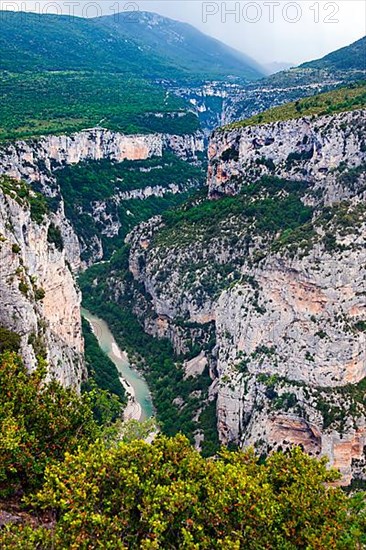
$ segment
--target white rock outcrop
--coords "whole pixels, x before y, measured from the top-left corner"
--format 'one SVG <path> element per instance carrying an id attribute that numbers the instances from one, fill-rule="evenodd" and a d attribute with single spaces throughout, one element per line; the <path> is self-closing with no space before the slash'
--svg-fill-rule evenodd
<path id="1" fill-rule="evenodd" d="M 49 367 L 49 377 L 53 376 L 66 386 L 72 386 L 78 389 L 84 375 L 83 348 L 83 340 L 81 331 L 80 294 L 75 285 L 72 273 L 67 265 L 65 251 L 61 251 L 48 241 L 48 231 L 51 221 L 48 217 L 40 224 L 32 220 L 29 208 L 26 204 L 20 204 L 0 189 L 0 297 L 1 301 L 0 318 L 0 325 L 21 335 L 21 352 L 27 367 L 33 369 L 37 363 L 37 356 L 41 355 L 47 360 Z"/>
<path id="2" fill-rule="evenodd" d="M 339 189 L 334 185 L 338 168 L 343 164 L 349 167 L 356 167 L 366 162 L 365 119 L 366 111 L 358 110 L 331 116 L 307 117 L 261 125 L 219 130 L 213 134 L 209 147 L 209 159 L 208 180 L 209 192 L 212 197 L 223 194 L 236 194 L 243 185 L 257 180 L 264 175 L 272 175 L 297 181 L 309 181 L 314 183 L 314 190 L 321 188 L 326 190 L 325 201 L 330 203 L 336 200 Z"/>
<path id="3" fill-rule="evenodd" d="M 164 150 L 170 150 L 182 158 L 195 157 L 197 153 L 204 150 L 203 138 L 199 134 L 178 136 L 163 134 L 134 134 L 130 135 L 99 128 L 95 128 L 75 133 L 69 136 L 46 136 L 37 140 L 27 141 L 19 141 L 0 150 L 0 174 L 5 173 L 17 179 L 24 178 L 30 181 L 47 182 L 50 173 L 54 168 L 66 164 L 76 164 L 84 161 L 106 159 L 118 162 L 125 160 L 142 160 L 155 156 L 162 156 Z"/>

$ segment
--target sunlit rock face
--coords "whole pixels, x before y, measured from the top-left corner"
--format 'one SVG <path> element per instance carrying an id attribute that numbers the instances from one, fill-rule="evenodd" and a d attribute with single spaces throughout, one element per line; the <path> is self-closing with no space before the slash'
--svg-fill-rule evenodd
<path id="1" fill-rule="evenodd" d="M 290 180 L 311 182 L 311 188 L 303 202 L 316 206 L 316 215 L 321 216 L 323 208 L 343 205 L 347 214 L 342 222 L 343 227 L 333 228 L 334 246 L 325 246 L 325 226 L 320 221 L 313 242 L 307 243 L 308 251 L 272 253 L 248 271 L 252 284 L 240 283 L 222 293 L 216 306 L 216 330 L 218 349 L 218 423 L 221 440 L 225 442 L 234 441 L 241 446 L 254 445 L 261 453 L 299 443 L 311 454 L 328 456 L 331 464 L 340 469 L 345 484 L 354 476 L 365 477 L 366 416 L 362 400 L 356 397 L 359 385 L 366 377 L 366 335 L 363 329 L 366 316 L 366 283 L 365 260 L 366 228 L 363 204 L 365 199 L 366 111 L 355 111 L 332 116 L 301 119 L 219 132 L 212 139 L 209 150 L 210 163 L 208 174 L 209 193 L 213 198 L 222 195 L 236 195 L 243 186 L 266 175 L 273 175 Z M 347 179 L 339 175 L 346 171 L 350 174 L 358 168 L 357 177 Z M 357 221 L 347 216 L 357 211 L 361 213 Z"/>
<path id="2" fill-rule="evenodd" d="M 67 264 L 65 250 L 60 250 L 47 239 L 51 218 L 45 217 L 43 223 L 37 223 L 31 219 L 30 210 L 0 190 L 0 294 L 1 298 L 0 325 L 16 332 L 21 336 L 21 351 L 25 364 L 32 369 L 36 367 L 39 356 L 44 357 L 48 364 L 49 377 L 54 377 L 66 386 L 72 386 L 79 389 L 82 378 L 85 374 L 83 356 L 83 341 L 81 329 L 80 302 L 80 295 L 75 285 L 73 276 Z"/>
<path id="3" fill-rule="evenodd" d="M 256 445 L 261 452 L 300 443 L 309 453 L 329 456 L 331 463 L 341 469 L 345 481 L 349 481 L 354 473 L 358 474 L 359 462 L 364 465 L 364 454 L 366 417 L 363 404 L 354 402 L 352 387 L 357 388 L 366 375 L 366 335 L 360 328 L 366 317 L 365 284 L 365 263 L 366 225 L 362 225 L 362 236 L 355 237 L 351 247 L 335 255 L 328 254 L 321 248 L 313 250 L 311 255 L 300 259 L 271 257 L 259 268 L 251 272 L 256 281 L 256 290 L 249 285 L 238 284 L 233 288 L 222 293 L 216 307 L 216 329 L 218 352 L 218 422 L 221 439 L 225 443 L 233 441 L 240 445 Z M 335 417 L 328 428 L 323 414 Z"/>
<path id="4" fill-rule="evenodd" d="M 42 183 L 47 181 L 47 171 L 66 164 L 75 164 L 85 161 L 107 159 L 118 162 L 125 160 L 144 160 L 154 156 L 162 156 L 164 151 L 169 150 L 182 158 L 195 158 L 197 154 L 204 150 L 203 137 L 199 134 L 178 136 L 166 134 L 127 135 L 103 129 L 90 129 L 67 136 L 48 136 L 32 141 L 20 141 L 3 148 L 0 152 L 0 172 L 4 172 L 16 178 L 24 178 Z"/>

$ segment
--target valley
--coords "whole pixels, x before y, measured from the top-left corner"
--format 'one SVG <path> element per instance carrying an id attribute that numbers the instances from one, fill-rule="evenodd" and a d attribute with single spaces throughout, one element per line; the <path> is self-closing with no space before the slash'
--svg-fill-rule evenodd
<path id="1" fill-rule="evenodd" d="M 5 548 L 254 548 L 352 548 L 355 541 L 366 545 L 364 509 L 338 488 L 347 487 L 351 492 L 366 485 L 366 80 L 366 37 L 323 58 L 268 76 L 256 61 L 186 24 L 142 11 L 130 25 L 113 17 L 83 19 L 4 12 L 0 49 L 0 382 L 6 391 L 0 393 L 0 521 L 3 509 L 20 520 L 5 522 L 0 539 Z M 263 517 L 284 506 L 280 520 L 274 512 L 273 531 L 253 525 L 251 533 L 236 527 L 237 493 L 229 483 L 244 483 L 239 492 L 261 505 Z M 325 513 L 320 526 L 304 519 L 304 527 L 287 527 L 287 518 L 310 486 L 308 509 L 324 497 L 335 523 L 329 528 Z M 216 478 L 231 505 L 216 504 L 207 533 L 205 519 L 217 492 Z M 293 501 L 289 505 L 282 491 L 281 475 Z M 171 503 L 168 520 L 160 503 Z M 244 517 L 246 522 L 254 505 L 250 501 Z M 149 437 L 153 417 L 156 442 Z M 229 523 L 214 530 L 227 515 Z M 52 56 L 46 46 L 52 37 Z M 95 547 L 95 532 L 102 544 Z"/>
<path id="2" fill-rule="evenodd" d="M 128 403 L 124 412 L 124 418 L 128 420 L 133 419 L 140 421 L 150 418 L 153 414 L 153 408 L 150 393 L 145 381 L 140 377 L 136 371 L 131 369 L 128 361 L 128 357 L 119 349 L 114 339 L 105 322 L 84 309 L 82 312 L 83 317 L 89 322 L 101 348 L 115 364 L 120 374 L 122 384 L 128 397 Z"/>

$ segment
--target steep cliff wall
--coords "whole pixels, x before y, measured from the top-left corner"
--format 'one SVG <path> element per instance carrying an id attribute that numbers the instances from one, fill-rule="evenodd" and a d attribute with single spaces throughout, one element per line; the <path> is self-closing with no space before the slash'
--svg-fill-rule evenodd
<path id="1" fill-rule="evenodd" d="M 221 194 L 237 194 L 242 186 L 257 180 L 264 175 L 272 175 L 297 181 L 306 180 L 312 182 L 315 191 L 321 187 L 326 194 L 323 200 L 331 202 L 338 199 L 339 188 L 335 184 L 340 170 L 345 167 L 355 168 L 366 161 L 366 145 L 364 128 L 366 111 L 352 111 L 333 116 L 309 117 L 254 126 L 249 126 L 228 130 L 218 130 L 213 136 L 209 146 L 209 160 L 208 181 L 210 197 L 214 197 Z"/>
<path id="2" fill-rule="evenodd" d="M 218 421 L 222 442 L 235 441 L 240 445 L 255 444 L 262 453 L 279 446 L 285 447 L 292 443 L 300 443 L 311 452 L 328 455 L 334 465 L 341 468 L 345 480 L 350 481 L 352 471 L 357 476 L 359 463 L 365 466 L 364 446 L 366 442 L 366 411 L 363 398 L 366 369 L 366 335 L 364 331 L 366 315 L 365 284 L 365 260 L 366 216 L 362 207 L 362 214 L 345 235 L 335 224 L 331 226 L 335 240 L 330 250 L 325 241 L 314 244 L 306 254 L 297 253 L 294 258 L 286 249 L 275 255 L 270 255 L 250 271 L 250 284 L 241 282 L 231 289 L 224 291 L 218 301 L 216 311 L 216 331 L 218 351 Z M 348 208 L 345 217 L 350 219 L 357 206 Z"/>
<path id="3" fill-rule="evenodd" d="M 64 384 L 79 388 L 84 373 L 83 360 L 83 341 L 81 333 L 80 295 L 75 286 L 72 273 L 67 265 L 65 253 L 60 240 L 56 245 L 52 238 L 52 230 L 57 222 L 56 215 L 34 216 L 31 211 L 37 208 L 37 201 L 43 200 L 26 190 L 27 184 L 3 178 L 0 182 L 0 290 L 1 299 L 0 325 L 21 335 L 21 351 L 26 364 L 31 368 L 35 368 L 39 357 L 45 358 L 49 366 L 49 376 L 54 376 Z M 32 200 L 32 208 L 28 200 Z"/>
<path id="4" fill-rule="evenodd" d="M 37 140 L 25 142 L 19 141 L 0 150 L 0 173 L 5 173 L 17 179 L 24 178 L 30 181 L 36 181 L 41 184 L 48 183 L 47 177 L 52 169 L 67 164 L 75 164 L 89 160 L 98 160 L 107 158 L 116 162 L 120 162 L 126 159 L 133 160 L 146 159 L 153 156 L 161 156 L 164 150 L 169 150 L 184 158 L 196 156 L 197 152 L 202 152 L 204 148 L 202 136 L 198 135 L 176 136 L 160 134 L 134 135 L 127 135 L 102 129 L 95 128 L 67 136 L 48 136 Z"/>
<path id="5" fill-rule="evenodd" d="M 366 325 L 365 250 L 366 229 L 365 110 L 332 116 L 290 121 L 215 133 L 210 147 L 209 190 L 212 200 L 199 201 L 174 217 L 153 220 L 135 230 L 130 236 L 130 269 L 136 280 L 144 285 L 148 306 L 143 313 L 145 329 L 157 336 L 168 336 L 179 353 L 185 352 L 184 343 L 191 340 L 203 350 L 209 364 L 212 380 L 211 395 L 217 395 L 217 416 L 221 442 L 255 446 L 258 452 L 266 453 L 275 448 L 299 444 L 312 454 L 329 456 L 331 464 L 341 469 L 344 484 L 356 477 L 366 478 L 366 409 L 364 399 L 366 368 Z M 213 325 L 217 344 L 212 350 L 204 347 Z"/>
<path id="6" fill-rule="evenodd" d="M 73 227 L 65 214 L 65 205 L 55 176 L 56 170 L 66 166 L 93 160 L 107 159 L 116 162 L 145 159 L 162 156 L 168 150 L 183 159 L 195 161 L 203 149 L 203 140 L 201 135 L 174 136 L 161 134 L 141 135 L 126 135 L 97 128 L 77 133 L 70 136 L 49 136 L 36 140 L 11 144 L 0 148 L 0 176 L 12 177 L 14 181 L 5 178 L 1 193 L 0 229 L 2 238 L 1 249 L 2 258 L 0 277 L 2 305 L 0 324 L 22 335 L 22 352 L 27 365 L 34 369 L 39 353 L 47 359 L 50 373 L 65 384 L 79 387 L 83 373 L 83 346 L 80 317 L 80 297 L 69 267 L 76 272 L 82 265 L 80 256 L 82 247 Z M 184 190 L 172 182 L 171 187 L 142 189 L 118 194 L 115 198 L 116 205 L 123 200 L 140 199 L 152 196 L 162 196 L 168 191 L 174 194 Z M 120 228 L 104 204 L 97 203 L 93 205 L 93 215 L 108 236 L 113 237 Z M 32 218 L 29 200 L 36 201 L 34 191 L 41 192 L 48 200 L 48 212 L 36 222 Z M 96 239 L 95 246 L 97 250 L 95 260 L 103 254 L 100 240 Z M 57 247 L 52 241 L 51 235 L 56 236 Z"/>
<path id="7" fill-rule="evenodd" d="M 202 155 L 204 148 L 203 136 L 199 133 L 191 135 L 147 134 L 127 135 L 99 128 L 94 128 L 66 136 L 47 136 L 37 140 L 16 142 L 0 149 L 0 174 L 6 174 L 17 179 L 24 179 L 48 197 L 52 197 L 59 220 L 59 226 L 64 240 L 67 259 L 75 271 L 81 268 L 80 254 L 89 247 L 92 251 L 88 263 L 102 259 L 103 251 L 101 240 L 94 236 L 88 243 L 77 237 L 64 213 L 64 204 L 56 178 L 55 171 L 65 166 L 106 159 L 117 163 L 127 160 L 144 160 L 154 157 L 161 157 L 167 151 L 184 160 L 197 161 L 198 156 Z M 96 220 L 101 216 L 100 225 L 109 234 L 113 236 L 119 229 L 119 221 L 111 218 L 110 212 L 115 210 L 115 205 L 95 204 Z M 140 196 L 162 196 L 161 188 L 140 192 Z M 119 200 L 129 200 L 128 196 L 119 195 L 114 202 L 118 204 Z"/>

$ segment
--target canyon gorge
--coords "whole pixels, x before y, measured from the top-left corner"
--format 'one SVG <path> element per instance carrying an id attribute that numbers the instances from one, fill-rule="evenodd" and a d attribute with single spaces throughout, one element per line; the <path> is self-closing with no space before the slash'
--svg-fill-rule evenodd
<path id="1" fill-rule="evenodd" d="M 43 360 L 47 365 L 47 377 L 82 392 L 92 373 L 85 346 L 81 304 L 108 324 L 117 345 L 128 354 L 130 363 L 147 381 L 161 431 L 171 436 L 182 431 L 205 456 L 213 456 L 221 445 L 243 449 L 250 446 L 261 456 L 299 444 L 310 455 L 325 456 L 341 471 L 343 484 L 366 479 L 366 366 L 365 215 L 366 182 L 365 85 L 361 59 L 365 38 L 350 45 L 347 51 L 264 78 L 260 68 L 250 58 L 240 58 L 213 42 L 227 61 L 206 76 L 208 60 L 195 73 L 185 57 L 175 53 L 174 30 L 157 16 L 143 14 L 138 25 L 162 25 L 172 42 L 168 57 L 151 57 L 151 76 L 136 77 L 134 55 L 126 61 L 134 69 L 128 77 L 112 72 L 99 60 L 100 104 L 91 101 L 88 86 L 94 91 L 95 78 L 64 63 L 63 44 L 79 38 L 69 26 L 56 60 L 45 60 L 30 89 L 39 89 L 42 108 L 38 113 L 33 96 L 24 95 L 24 119 L 15 123 L 6 104 L 0 130 L 0 256 L 1 328 L 19 335 L 22 360 L 32 372 Z M 85 47 L 93 37 L 110 40 L 113 63 L 119 66 L 120 58 L 120 29 L 113 21 L 85 23 Z M 57 79 L 76 90 L 79 104 L 65 107 L 63 96 L 50 106 L 51 90 L 63 89 Z M 152 37 L 140 34 L 139 64 L 145 67 Z M 25 125 L 30 115 L 29 98 L 35 107 L 34 117 Z M 117 372 L 117 394 L 123 394 Z M 87 56 L 84 69 L 91 69 Z"/>

